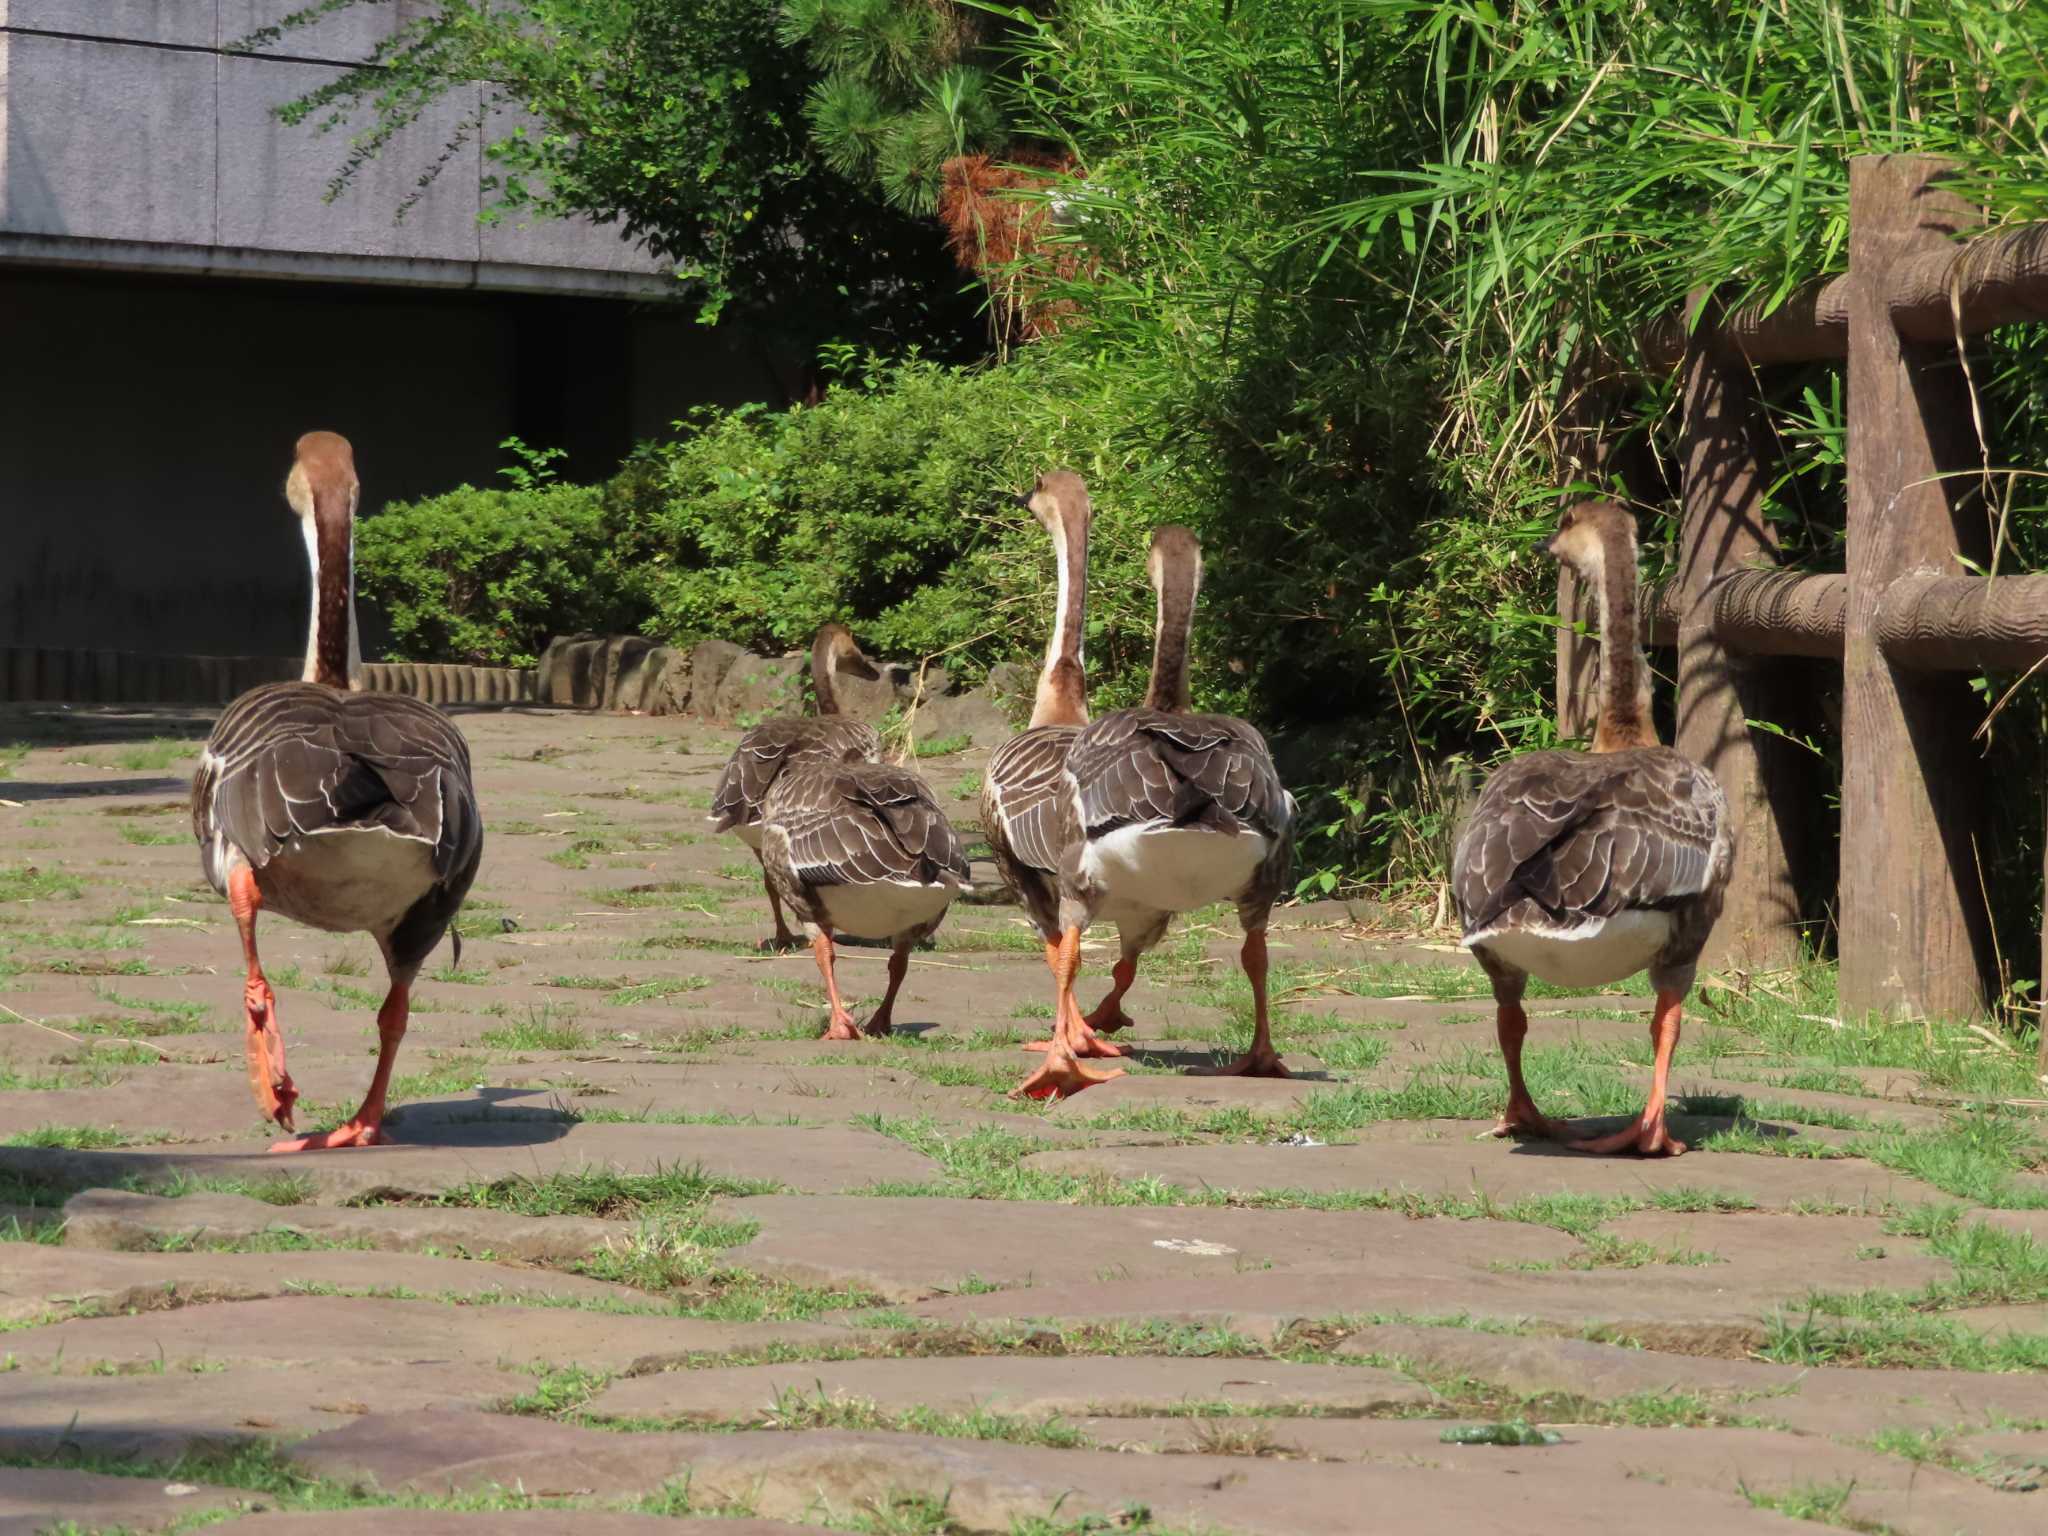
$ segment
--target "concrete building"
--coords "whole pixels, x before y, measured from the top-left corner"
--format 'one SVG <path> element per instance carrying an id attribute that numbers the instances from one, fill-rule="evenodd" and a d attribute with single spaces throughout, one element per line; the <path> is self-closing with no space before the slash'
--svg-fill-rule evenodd
<path id="1" fill-rule="evenodd" d="M 594 224 L 480 224 L 486 160 L 476 142 L 465 143 L 402 221 L 395 214 L 475 100 L 443 100 L 332 202 L 327 187 L 348 151 L 346 136 L 281 125 L 274 109 L 337 77 L 419 8 L 415 0 L 351 8 L 253 54 L 232 47 L 305 0 L 0 0 L 0 647 L 97 647 L 161 653 L 289 655 L 301 647 L 307 591 L 299 535 L 279 493 L 295 436 L 318 426 L 355 442 L 366 508 L 493 477 L 506 435 L 570 450 L 565 473 L 594 478 L 697 401 L 772 397 L 767 361 L 740 339 L 696 326 L 656 261 Z"/>

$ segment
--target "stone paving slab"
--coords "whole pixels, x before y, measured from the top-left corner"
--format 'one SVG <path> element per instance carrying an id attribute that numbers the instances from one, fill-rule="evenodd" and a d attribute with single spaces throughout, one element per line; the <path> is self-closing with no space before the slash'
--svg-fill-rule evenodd
<path id="1" fill-rule="evenodd" d="M 344 1371 L 243 1368 L 195 1372 L 143 1362 L 133 1374 L 114 1376 L 56 1374 L 42 1368 L 11 1373 L 0 1393 L 0 1455 L 49 1456 L 74 1449 L 124 1459 L 169 1460 L 198 1445 L 300 1437 L 334 1429 L 373 1411 L 392 1413 L 438 1407 L 488 1408 L 532 1389 L 534 1379 L 526 1373 L 467 1363 L 414 1361 L 402 1364 L 352 1364 Z"/>
<path id="2" fill-rule="evenodd" d="M 767 1517 L 842 1519 L 911 1494 L 943 1501 L 948 1516 L 962 1532 L 1008 1535 L 1018 1520 L 1099 1518 L 1112 1523 L 1131 1505 L 1144 1505 L 1156 1523 L 1268 1536 L 1357 1536 L 1361 1510 L 1371 1510 L 1375 1528 L 1405 1531 L 1498 1528 L 1503 1509 L 1512 1509 L 1517 1525 L 1577 1526 L 1596 1508 L 1603 1522 L 1733 1533 L 1786 1531 L 1780 1518 L 1754 1510 L 1740 1493 L 1663 1486 L 1624 1475 L 1590 1488 L 1583 1479 L 1532 1477 L 1542 1450 L 1471 1459 L 1462 1476 L 1446 1477 L 1429 1467 L 1268 1461 L 1203 1455 L 1139 1456 L 882 1433 L 841 1431 L 617 1436 L 610 1454 L 589 1437 L 600 1433 L 541 1423 L 503 1431 L 517 1449 L 499 1456 L 478 1455 L 497 1421 L 463 1432 L 450 1429 L 447 1415 L 379 1415 L 300 1445 L 293 1458 L 328 1476 L 369 1476 L 386 1488 L 504 1485 L 517 1476 L 525 1487 L 570 1476 L 593 1455 L 612 1454 L 634 1459 L 650 1483 L 687 1472 L 693 1498 L 740 1500 Z M 428 1468 L 420 1451 L 454 1439 L 461 1461 Z"/>
<path id="3" fill-rule="evenodd" d="M 52 1468 L 0 1468 L 0 1536 L 31 1536 L 67 1522 L 84 1531 L 117 1528 L 129 1531 L 152 1531 L 201 1513 L 246 1507 L 251 1496 L 241 1491 L 154 1478 L 138 1478 Z"/>
<path id="4" fill-rule="evenodd" d="M 246 1087 L 207 1067 L 168 1067 L 154 1068 L 148 1080 L 113 1084 L 98 1088 L 19 1091 L 0 1094 L 0 1139 L 52 1126 L 116 1126 L 137 1139 L 200 1143 L 251 1134 L 261 1123 Z M 168 1050 L 186 1047 L 191 1037 L 173 1036 L 160 1041 Z"/>
<path id="5" fill-rule="evenodd" d="M 1315 1147 L 1205 1144 L 1147 1148 L 1110 1147 L 1042 1152 L 1027 1158 L 1025 1165 L 1042 1170 L 1135 1179 L 1151 1176 L 1185 1189 L 1242 1191 L 1295 1189 L 1310 1192 L 1394 1191 L 1447 1199 L 1483 1195 L 1505 1205 L 1520 1199 L 1568 1193 L 1649 1198 L 1658 1191 L 1698 1190 L 1737 1195 L 1769 1208 L 1827 1203 L 1862 1208 L 1945 1199 L 1936 1188 L 1858 1159 L 1815 1161 L 1742 1153 L 1698 1153 L 1675 1159 L 1591 1158 L 1545 1142 L 1503 1142 L 1486 1135 L 1485 1123 L 1432 1121 L 1367 1129 L 1358 1142 Z M 1441 1139 L 1420 1140 L 1420 1126 L 1430 1127 Z"/>
<path id="6" fill-rule="evenodd" d="M 428 1248 L 538 1261 L 564 1261 L 600 1251 L 621 1238 L 620 1222 L 565 1216 L 538 1219 L 493 1209 L 426 1206 L 346 1207 L 303 1205 L 280 1207 L 245 1196 L 209 1193 L 166 1198 L 131 1191 L 94 1189 L 73 1196 L 64 1207 L 66 1248 L 130 1249 L 155 1246 L 165 1240 L 221 1244 L 272 1234 L 292 1234 L 388 1252 L 413 1252 Z"/>
<path id="7" fill-rule="evenodd" d="M 1490 1336 L 1457 1329 L 1383 1325 L 1364 1328 L 1338 1345 L 1338 1353 L 1370 1359 L 1396 1358 L 1440 1372 L 1464 1375 L 1523 1394 L 1563 1392 L 1608 1402 L 1640 1393 L 1693 1392 L 1806 1434 L 1861 1437 L 1878 1424 L 1911 1430 L 1983 1430 L 2048 1416 L 2048 1390 L 2037 1377 L 2021 1374 L 1927 1370 L 1876 1370 L 1782 1365 L 1750 1359 L 1695 1358 L 1574 1339 Z"/>
<path id="8" fill-rule="evenodd" d="M 303 1367 L 332 1370 L 378 1364 L 428 1363 L 581 1365 L 602 1370 L 648 1369 L 697 1352 L 734 1350 L 777 1341 L 842 1340 L 846 1332 L 832 1325 L 803 1323 L 736 1324 L 546 1307 L 449 1306 L 430 1301 L 320 1296 L 288 1296 L 105 1318 L 77 1319 L 15 1332 L 6 1344 L 23 1369 L 83 1372 L 100 1365 L 198 1369 Z"/>
<path id="9" fill-rule="evenodd" d="M 1086 1419 L 1073 1426 L 1099 1446 L 1141 1452 L 1199 1453 L 1230 1445 L 1240 1455 L 1427 1466 L 1450 1478 L 1498 1469 L 1488 1463 L 1521 1461 L 1550 1478 L 1597 1490 L 1618 1479 L 1650 1479 L 1663 1486 L 1741 1494 L 1745 1489 L 1765 1494 L 1824 1487 L 1853 1487 L 1846 1515 L 1905 1536 L 2033 1536 L 2042 1513 L 2032 1503 L 1948 1470 L 1804 1435 L 1750 1428 L 1659 1429 L 1560 1425 L 1561 1444 L 1538 1449 L 1445 1445 L 1442 1419 L 1186 1418 Z"/>
<path id="10" fill-rule="evenodd" d="M 271 1139 L 208 1150 L 169 1146 L 91 1152 L 0 1147 L 0 1168 L 28 1171 L 78 1184 L 116 1184 L 136 1179 L 161 1183 L 180 1173 L 198 1178 L 259 1180 L 287 1175 L 308 1179 L 322 1199 L 347 1200 L 370 1194 L 433 1195 L 460 1185 L 597 1168 L 634 1175 L 697 1167 L 714 1176 L 779 1182 L 801 1190 L 836 1191 L 860 1187 L 879 1179 L 919 1181 L 935 1171 L 929 1160 L 893 1138 L 844 1126 L 823 1128 L 567 1122 L 555 1117 L 509 1117 L 463 1124 L 425 1122 L 394 1135 L 418 1134 L 420 1141 L 278 1158 L 267 1151 Z"/>
<path id="11" fill-rule="evenodd" d="M 91 1314 L 142 1311 L 324 1291 L 361 1294 L 407 1291 L 430 1297 L 464 1300 L 512 1298 L 531 1303 L 569 1302 L 653 1309 L 659 1301 L 629 1287 L 583 1277 L 476 1261 L 347 1250 L 264 1253 L 225 1253 L 200 1250 L 163 1254 L 124 1253 L 24 1243 L 6 1251 L 0 1265 L 0 1320 L 18 1323 L 76 1311 Z"/>
<path id="12" fill-rule="evenodd" d="M 492 1536 L 501 1531 L 524 1536 L 679 1536 L 795 1536 L 822 1531 L 824 1527 L 754 1519 L 685 1519 L 587 1509 L 475 1512 L 408 1510 L 396 1515 L 390 1510 L 364 1509 L 348 1511 L 291 1513 L 272 1512 L 243 1517 L 219 1527 L 242 1536 L 391 1536 L 400 1529 L 404 1536 Z"/>
<path id="13" fill-rule="evenodd" d="M 1226 1404 L 1239 1411 L 1284 1410 L 1353 1415 L 1426 1407 L 1436 1394 L 1390 1371 L 1252 1360 L 1157 1357 L 1091 1357 L 1013 1358 L 962 1356 L 780 1364 L 662 1372 L 616 1381 L 591 1404 L 591 1413 L 608 1418 L 719 1422 L 773 1419 L 780 1398 L 864 1402 L 890 1413 L 920 1408 L 963 1415 L 977 1409 L 1023 1419 L 1155 1413 L 1182 1407 Z"/>
<path id="14" fill-rule="evenodd" d="M 1278 1273 L 1308 1267 L 1355 1275 L 1366 1288 L 1394 1268 L 1427 1289 L 1468 1274 L 1484 1276 L 1486 1264 L 1502 1259 L 1536 1262 L 1565 1259 L 1577 1245 L 1563 1234 L 1519 1223 L 1413 1222 L 1393 1211 L 1262 1211 L 1191 1207 L 1091 1207 L 968 1199 L 762 1196 L 716 1202 L 719 1214 L 760 1223 L 759 1235 L 731 1252 L 735 1262 L 764 1273 L 809 1283 L 859 1285 L 892 1300 L 916 1300 L 956 1288 L 972 1277 L 990 1285 L 1033 1288 L 1004 1303 L 1036 1309 L 1039 1287 L 1080 1288 L 1090 1295 L 1119 1294 L 1142 1282 L 1206 1285 L 1235 1279 L 1274 1280 Z"/>

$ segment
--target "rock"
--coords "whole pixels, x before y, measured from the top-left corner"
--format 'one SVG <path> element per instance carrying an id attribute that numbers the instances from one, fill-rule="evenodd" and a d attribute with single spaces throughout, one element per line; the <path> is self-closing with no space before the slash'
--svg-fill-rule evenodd
<path id="1" fill-rule="evenodd" d="M 691 683 L 690 652 L 674 647 L 657 645 L 650 648 L 622 666 L 612 707 L 619 710 L 659 715 L 682 713 L 688 706 Z"/>
<path id="2" fill-rule="evenodd" d="M 746 654 L 744 648 L 725 640 L 707 639 L 696 643 L 689 653 L 690 690 L 688 708 L 697 715 L 708 718 L 714 716 L 717 692 L 727 673 L 738 658 Z"/>
<path id="3" fill-rule="evenodd" d="M 578 635 L 551 639 L 537 667 L 537 694 L 541 703 L 585 709 L 617 709 L 622 676 L 641 667 L 647 654 L 657 648 L 655 642 L 636 635 Z"/>
<path id="4" fill-rule="evenodd" d="M 898 704 L 898 689 L 893 677 L 904 670 L 895 664 L 876 664 L 881 676 L 871 679 L 843 672 L 835 673 L 833 688 L 841 713 L 870 723 L 878 722 Z"/>
<path id="5" fill-rule="evenodd" d="M 771 658 L 745 653 L 734 660 L 718 686 L 712 717 L 719 722 L 747 727 L 772 717 L 800 715 L 805 711 L 804 687 L 809 659 L 802 655 Z"/>
<path id="6" fill-rule="evenodd" d="M 537 697 L 540 704 L 576 708 L 594 708 L 601 689 L 604 637 L 590 634 L 552 637 L 537 663 Z"/>
<path id="7" fill-rule="evenodd" d="M 1037 683 L 1037 670 L 1017 662 L 1006 661 L 989 668 L 983 687 L 992 700 L 1000 706 L 1006 706 L 1017 701 L 1029 701 L 1034 697 Z"/>
<path id="8" fill-rule="evenodd" d="M 920 668 L 914 665 L 895 665 L 890 668 L 896 697 L 907 706 L 917 703 L 921 699 L 927 704 L 936 699 L 951 695 L 955 690 L 955 682 L 946 668 L 934 664 Z"/>
<path id="9" fill-rule="evenodd" d="M 978 748 L 992 748 L 1009 739 L 1016 732 L 1008 717 L 982 690 L 929 699 L 916 710 L 912 724 L 916 740 L 929 742 L 965 736 Z"/>

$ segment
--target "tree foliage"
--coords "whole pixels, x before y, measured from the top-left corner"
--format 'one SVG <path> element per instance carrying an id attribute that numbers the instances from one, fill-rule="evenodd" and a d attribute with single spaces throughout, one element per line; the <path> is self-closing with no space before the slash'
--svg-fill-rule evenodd
<path id="1" fill-rule="evenodd" d="M 439 101 L 462 103 L 457 129 L 419 174 L 422 194 L 468 144 L 482 140 L 491 218 L 582 215 L 610 225 L 670 263 L 708 321 L 734 308 L 755 324 L 810 348 L 835 337 L 956 352 L 978 330 L 936 229 L 889 206 L 877 190 L 832 170 L 806 125 L 805 104 L 820 79 L 802 52 L 779 43 L 776 0 L 436 0 L 396 26 L 368 61 L 287 106 L 285 120 L 352 137 L 329 192 L 342 193 L 365 162 L 385 153 Z M 379 0 L 317 0 L 244 43 L 268 40 Z"/>

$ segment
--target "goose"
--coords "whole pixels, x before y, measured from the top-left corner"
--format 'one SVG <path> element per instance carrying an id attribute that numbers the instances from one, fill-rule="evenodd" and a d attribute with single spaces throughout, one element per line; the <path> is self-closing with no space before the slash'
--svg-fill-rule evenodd
<path id="1" fill-rule="evenodd" d="M 1638 642 L 1636 530 L 1631 515 L 1613 503 L 1593 502 L 1566 509 L 1547 549 L 1597 594 L 1602 686 L 1591 752 L 1549 750 L 1520 755 L 1489 777 L 1455 848 L 1451 878 L 1465 942 L 1489 977 L 1497 1007 L 1497 1033 L 1509 1080 L 1509 1104 L 1491 1134 L 1531 1133 L 1558 1138 L 1575 1151 L 1677 1156 L 1687 1149 L 1664 1126 L 1668 1075 L 1700 954 L 1720 910 L 1734 859 L 1724 793 L 1709 771 L 1659 744 L 1652 721 L 1649 676 Z M 1575 989 L 1606 985 L 1647 969 L 1657 992 L 1651 1032 L 1655 1063 L 1646 1107 L 1631 1125 L 1609 1136 L 1578 1138 L 1538 1112 L 1522 1074 L 1521 1053 L 1528 1022 L 1521 1004 L 1529 975 Z"/>
<path id="2" fill-rule="evenodd" d="M 842 672 L 872 681 L 881 673 L 869 662 L 844 624 L 834 621 L 823 624 L 814 635 L 810 664 L 817 710 L 816 717 L 776 718 L 751 728 L 740 738 L 720 778 L 709 815 L 714 832 L 733 831 L 761 860 L 763 804 L 778 775 L 789 761 L 802 753 L 820 753 L 840 763 L 881 761 L 882 740 L 873 726 L 841 714 L 835 679 Z M 776 931 L 757 947 L 778 952 L 794 948 L 798 941 L 788 928 L 773 882 L 767 879 L 764 863 L 763 876 Z"/>
<path id="3" fill-rule="evenodd" d="M 1012 1092 L 1018 1096 L 1068 1095 L 1121 1074 L 1084 1066 L 1080 1057 L 1112 1054 L 1072 1000 L 1082 930 L 1099 917 L 1114 920 L 1122 934 L 1119 984 L 1103 1007 L 1114 1010 L 1139 957 L 1162 938 L 1174 914 L 1233 899 L 1245 934 L 1240 960 L 1255 997 L 1255 1033 L 1250 1049 L 1234 1063 L 1214 1070 L 1223 1075 L 1290 1075 L 1271 1045 L 1265 929 L 1291 863 L 1296 809 L 1257 730 L 1232 716 L 1191 713 L 1187 671 L 1189 636 L 1203 568 L 1199 543 L 1188 529 L 1168 525 L 1154 531 L 1147 564 L 1157 601 L 1152 671 L 1144 706 L 1109 713 L 1081 727 L 1068 748 L 1059 872 L 1060 932 L 1052 957 L 1056 992 L 1053 1033 L 1045 1063 Z"/>
<path id="4" fill-rule="evenodd" d="M 913 769 L 886 763 L 844 760 L 825 751 L 799 752 L 783 763 L 763 801 L 760 820 L 762 865 L 771 892 L 800 919 L 829 998 L 830 1017 L 822 1038 L 853 1041 L 861 1036 L 836 987 L 834 936 L 839 933 L 891 941 L 886 993 L 864 1030 L 869 1037 L 891 1034 L 894 1004 L 905 975 L 912 946 L 936 931 L 953 899 L 968 887 L 969 871 L 964 848 L 926 783 Z"/>
<path id="5" fill-rule="evenodd" d="M 259 962 L 256 918 L 266 908 L 325 932 L 369 932 L 383 955 L 390 986 L 378 1015 L 379 1055 L 371 1085 L 356 1115 L 332 1131 L 277 1142 L 273 1153 L 380 1144 L 392 1069 L 407 1026 L 410 988 L 425 959 L 448 930 L 477 872 L 484 839 L 465 738 L 443 713 L 408 696 L 354 692 L 358 651 L 352 595 L 352 530 L 359 489 L 349 442 L 334 433 L 312 432 L 299 438 L 285 496 L 302 523 L 313 580 L 312 615 L 304 680 L 257 686 L 229 704 L 208 739 L 192 789 L 192 816 L 204 874 L 232 910 L 245 955 L 245 1047 L 250 1085 L 262 1114 L 290 1132 L 298 1094 L 287 1069 L 276 999 Z"/>
<path id="6" fill-rule="evenodd" d="M 1083 643 L 1091 505 L 1083 478 L 1061 469 L 1038 476 L 1032 491 L 1016 496 L 1016 503 L 1033 514 L 1053 539 L 1057 577 L 1055 619 L 1027 728 L 993 753 L 984 773 L 981 801 L 982 822 L 993 861 L 1045 939 L 1047 964 L 1057 975 L 1057 951 L 1062 928 L 1058 882 L 1059 857 L 1068 837 L 1064 764 L 1073 739 L 1088 719 Z M 1083 1021 L 1098 1031 L 1122 1027 L 1114 999 Z M 1121 1055 L 1114 1047 L 1104 1045 L 1101 1054 Z M 1050 1048 L 1048 1041 L 1028 1048 Z"/>

